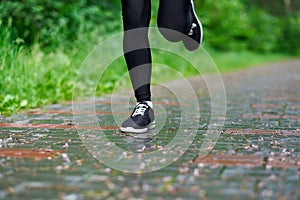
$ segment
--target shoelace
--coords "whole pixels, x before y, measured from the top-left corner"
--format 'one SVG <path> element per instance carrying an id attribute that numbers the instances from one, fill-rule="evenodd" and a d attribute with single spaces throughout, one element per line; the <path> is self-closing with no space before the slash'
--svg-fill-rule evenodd
<path id="1" fill-rule="evenodd" d="M 135 109 L 134 114 L 133 112 L 132 117 L 139 115 L 144 115 L 144 114 L 148 107 L 146 104 L 138 104 Z"/>
<path id="2" fill-rule="evenodd" d="M 191 27 L 188 34 L 189 36 L 193 35 L 194 31 L 192 30 L 198 26 L 194 23 L 192 23 Z"/>

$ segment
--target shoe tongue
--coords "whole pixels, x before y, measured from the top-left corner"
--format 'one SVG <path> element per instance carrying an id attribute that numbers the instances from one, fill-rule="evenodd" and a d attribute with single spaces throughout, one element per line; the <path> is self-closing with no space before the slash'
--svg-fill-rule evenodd
<path id="1" fill-rule="evenodd" d="M 147 104 L 141 103 L 137 105 L 136 108 L 144 108 L 142 107 L 148 108 L 149 106 Z"/>
<path id="2" fill-rule="evenodd" d="M 153 104 L 152 101 L 142 101 L 144 102 L 139 102 L 138 101 L 137 106 L 140 104 L 144 104 L 145 106 L 145 104 L 150 107 L 153 108 Z"/>

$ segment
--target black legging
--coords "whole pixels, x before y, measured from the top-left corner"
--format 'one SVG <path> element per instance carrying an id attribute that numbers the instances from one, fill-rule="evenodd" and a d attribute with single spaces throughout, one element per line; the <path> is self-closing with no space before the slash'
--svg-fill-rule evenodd
<path id="1" fill-rule="evenodd" d="M 125 54 L 125 58 L 134 90 L 136 98 L 138 102 L 151 100 L 150 85 L 152 62 L 148 36 L 148 30 L 151 14 L 151 0 L 122 0 L 122 11 L 124 32 L 124 44 L 123 46 Z M 190 0 L 160 0 L 158 15 L 158 27 L 170 29 L 186 34 L 188 27 L 188 19 Z M 182 34 L 169 34 L 171 33 L 161 30 L 161 32 L 164 37 L 170 41 L 175 42 L 181 40 L 180 35 Z"/>

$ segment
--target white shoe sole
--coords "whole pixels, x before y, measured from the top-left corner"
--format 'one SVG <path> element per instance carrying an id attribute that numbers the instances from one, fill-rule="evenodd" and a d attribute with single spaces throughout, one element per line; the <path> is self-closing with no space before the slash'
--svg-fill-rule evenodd
<path id="1" fill-rule="evenodd" d="M 200 46 L 202 44 L 203 36 L 203 30 L 202 25 L 200 21 L 197 16 L 196 12 L 195 12 L 193 0 L 190 0 L 192 6 L 193 14 L 197 21 L 200 27 L 201 34 L 200 39 L 200 44 L 199 42 Z"/>
<path id="2" fill-rule="evenodd" d="M 120 129 L 122 132 L 131 133 L 144 133 L 150 130 L 151 129 L 155 128 L 155 121 L 154 121 L 150 123 L 147 127 L 138 129 L 131 127 L 120 127 Z"/>

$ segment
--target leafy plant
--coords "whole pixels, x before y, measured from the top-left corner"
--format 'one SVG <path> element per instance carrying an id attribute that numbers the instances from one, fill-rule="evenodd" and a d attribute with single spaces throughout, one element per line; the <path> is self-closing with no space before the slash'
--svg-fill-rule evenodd
<path id="1" fill-rule="evenodd" d="M 3 26 L 11 26 L 15 36 L 23 39 L 26 44 L 33 44 L 37 42 L 44 46 L 54 46 L 68 41 L 74 41 L 80 34 L 94 30 L 96 27 L 100 26 L 105 31 L 111 31 L 120 28 L 120 24 L 116 23 L 115 10 L 119 10 L 118 8 L 119 4 L 114 1 L 105 1 L 83 0 L 74 1 L 66 0 L 68 1 L 62 0 L 51 1 L 43 0 L 26 0 L 26 2 L 19 0 L 15 1 L 5 0 L 0 3 L 0 20 Z"/>

